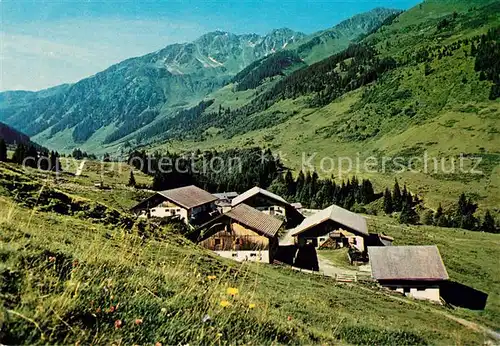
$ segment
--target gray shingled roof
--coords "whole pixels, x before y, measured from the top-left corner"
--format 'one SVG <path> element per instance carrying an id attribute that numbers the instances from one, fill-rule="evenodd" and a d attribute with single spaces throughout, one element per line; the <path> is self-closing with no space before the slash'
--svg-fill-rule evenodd
<path id="1" fill-rule="evenodd" d="M 217 200 L 217 197 L 204 190 L 193 185 L 159 192 L 157 192 L 161 195 L 165 197 L 175 203 L 185 208 L 189 209 L 209 203 Z"/>
<path id="2" fill-rule="evenodd" d="M 448 280 L 448 275 L 437 246 L 390 246 L 388 247 L 368 247 L 369 260 L 371 264 L 372 272 L 372 276 L 377 280 L 404 280 L 427 281 L 435 281 Z"/>
<path id="3" fill-rule="evenodd" d="M 310 229 L 311 228 L 324 222 L 330 220 L 342 225 L 350 229 L 369 236 L 366 219 L 359 215 L 342 208 L 335 205 L 333 205 L 316 213 L 304 219 L 300 225 L 295 228 L 293 235 L 294 236 L 298 235 Z"/>
<path id="4" fill-rule="evenodd" d="M 256 195 L 259 194 L 265 195 L 271 199 L 278 201 L 285 204 L 289 204 L 287 201 L 280 196 L 263 189 L 258 187 L 254 187 L 239 195 L 232 200 L 232 206 L 235 206 Z"/>
<path id="5" fill-rule="evenodd" d="M 248 227 L 265 236 L 270 237 L 275 237 L 282 225 L 283 221 L 275 217 L 268 215 L 257 210 L 245 204 L 240 204 L 226 213 L 224 215 Z"/>

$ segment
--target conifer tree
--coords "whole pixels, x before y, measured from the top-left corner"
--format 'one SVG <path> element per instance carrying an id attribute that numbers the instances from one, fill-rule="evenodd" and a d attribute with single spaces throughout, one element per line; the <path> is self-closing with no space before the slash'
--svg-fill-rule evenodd
<path id="1" fill-rule="evenodd" d="M 58 152 L 52 151 L 50 154 L 50 170 L 57 172 L 61 171 L 61 167 L 59 159 L 59 155 L 60 156 Z"/>
<path id="2" fill-rule="evenodd" d="M 130 170 L 129 180 L 127 186 L 134 187 L 136 186 L 136 181 L 132 170 Z"/>
<path id="3" fill-rule="evenodd" d="M 481 226 L 481 231 L 489 233 L 500 233 L 497 231 L 499 231 L 496 227 L 494 218 L 492 216 L 489 210 L 487 210 L 485 214 L 485 216 L 483 222 Z"/>
<path id="4" fill-rule="evenodd" d="M 426 210 L 422 217 L 422 224 L 427 225 L 433 225 L 434 223 L 434 214 L 432 210 Z"/>
<path id="5" fill-rule="evenodd" d="M 392 199 L 393 201 L 393 210 L 396 211 L 402 211 L 403 201 L 398 181 L 396 178 L 394 186 Z"/>
<path id="6" fill-rule="evenodd" d="M 304 187 L 305 181 L 305 177 L 303 171 L 300 171 L 297 177 L 296 184 L 295 183 L 296 189 L 295 198 L 296 200 L 300 200 L 300 198 L 302 191 Z"/>
<path id="7" fill-rule="evenodd" d="M 290 198 L 294 198 L 296 193 L 296 189 L 295 182 L 293 179 L 293 178 L 292 174 L 290 170 L 287 170 L 286 174 L 284 179 L 287 190 L 286 196 Z"/>
<path id="8" fill-rule="evenodd" d="M 415 210 L 409 204 L 405 203 L 404 204 L 399 218 L 399 222 L 403 224 L 417 224 L 419 220 L 419 217 Z"/>
<path id="9" fill-rule="evenodd" d="M 26 156 L 26 150 L 25 146 L 21 143 L 19 143 L 16 147 L 12 159 L 13 162 L 18 164 L 22 164 Z"/>
<path id="10" fill-rule="evenodd" d="M 392 214 L 393 210 L 393 202 L 390 190 L 387 187 L 384 193 L 384 210 L 386 214 Z"/>
<path id="11" fill-rule="evenodd" d="M 439 218 L 435 217 L 436 226 L 441 227 L 448 227 L 450 226 L 450 222 L 447 216 L 443 214 L 439 216 Z"/>
<path id="12" fill-rule="evenodd" d="M 443 209 L 441 204 L 439 204 L 439 205 L 434 216 L 434 225 L 438 225 L 439 218 L 440 219 L 443 215 Z"/>
<path id="13" fill-rule="evenodd" d="M 0 162 L 6 162 L 7 160 L 7 147 L 5 142 L 3 138 L 0 138 Z"/>

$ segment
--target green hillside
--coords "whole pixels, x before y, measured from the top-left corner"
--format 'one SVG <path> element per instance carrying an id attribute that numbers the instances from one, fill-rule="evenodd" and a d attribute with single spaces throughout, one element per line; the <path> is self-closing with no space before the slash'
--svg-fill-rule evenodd
<path id="1" fill-rule="evenodd" d="M 392 184 L 396 175 L 433 208 L 454 203 L 461 192 L 469 193 L 482 206 L 498 210 L 500 203 L 500 143 L 499 126 L 500 110 L 498 100 L 494 96 L 498 75 L 496 62 L 500 61 L 497 30 L 499 26 L 499 1 L 427 1 L 405 12 L 364 39 L 352 53 L 346 51 L 283 77 L 275 77 L 257 88 L 253 94 L 250 90 L 239 92 L 227 87 L 209 96 L 216 108 L 210 107 L 199 118 L 199 122 L 182 122 L 183 141 L 178 141 L 174 127 L 167 143 L 158 142 L 150 147 L 181 151 L 208 148 L 224 148 L 256 145 L 267 146 L 280 153 L 286 165 L 300 171 L 303 154 L 307 157 L 316 153 L 312 162 L 321 175 L 341 178 L 355 174 L 372 179 L 382 189 Z M 340 157 L 348 157 L 355 161 L 359 155 L 361 161 L 374 155 L 378 160 L 377 171 L 364 169 L 347 172 L 346 168 L 321 171 L 319 165 L 323 157 L 333 158 L 336 164 Z M 437 158 L 437 170 L 431 160 L 426 172 L 422 163 L 415 162 L 412 167 L 419 172 L 398 172 L 394 164 L 388 164 L 385 171 L 380 171 L 382 157 L 400 157 L 407 164 L 412 155 L 423 159 L 425 152 L 430 159 Z M 461 156 L 465 157 L 463 170 L 447 173 L 454 159 L 457 167 Z M 217 113 L 217 108 L 231 109 L 229 113 Z M 469 173 L 476 164 L 480 174 Z"/>
<path id="2" fill-rule="evenodd" d="M 283 267 L 245 263 L 241 264 L 219 258 L 187 241 L 170 226 L 141 225 L 128 223 L 126 214 L 113 211 L 117 205 L 106 198 L 106 205 L 101 202 L 110 191 L 95 190 L 92 197 L 84 192 L 91 189 L 94 167 L 74 185 L 70 173 L 62 173 L 60 185 L 51 175 L 45 176 L 33 170 L 23 171 L 10 164 L 1 164 L 0 172 L 3 188 L 0 192 L 0 209 L 6 211 L 0 215 L 0 275 L 1 279 L 0 342 L 5 344 L 104 343 L 122 342 L 128 344 L 228 343 L 236 341 L 255 344 L 288 343 L 393 344 L 480 344 L 494 340 L 483 326 L 498 327 L 498 268 L 490 263 L 488 255 L 498 247 L 498 236 L 462 231 L 455 237 L 446 237 L 447 232 L 455 231 L 430 228 L 403 228 L 384 218 L 372 218 L 372 228 L 385 228 L 391 223 L 389 234 L 396 236 L 399 244 L 425 243 L 430 236 L 440 247 L 452 278 L 462 281 L 490 294 L 485 312 L 474 312 L 438 306 L 393 295 L 370 284 L 341 284 L 320 276 L 296 272 Z M 107 179 L 108 184 L 113 184 L 114 193 L 124 189 L 122 174 Z M 481 245 L 483 256 L 474 252 L 461 240 Z M 82 211 L 72 212 L 60 207 L 68 203 Z M 126 204 L 133 204 L 133 194 L 122 199 Z M 20 192 L 28 193 L 16 203 Z M 16 183 L 13 191 L 7 182 Z"/>
<path id="3" fill-rule="evenodd" d="M 154 129 L 167 127 L 171 117 L 182 116 L 183 111 L 194 106 L 209 94 L 223 87 L 234 78 L 240 79 L 242 73 L 253 72 L 245 80 L 249 87 L 253 88 L 269 77 L 285 74 L 344 49 L 348 44 L 378 27 L 387 17 L 400 11 L 378 8 L 342 22 L 330 29 L 309 36 L 286 28 L 276 29 L 265 35 L 247 34 L 239 35 L 218 31 L 207 33 L 191 43 L 174 44 L 152 53 L 123 61 L 105 70 L 71 85 L 63 85 L 38 92 L 12 91 L 0 93 L 0 120 L 28 134 L 41 144 L 62 152 L 68 152 L 77 147 L 89 152 L 100 154 L 146 143 L 159 136 Z M 287 62 L 278 57 L 283 52 L 294 55 L 291 61 Z M 255 61 L 264 66 L 254 72 Z M 288 47 L 300 45 L 296 53 Z"/>

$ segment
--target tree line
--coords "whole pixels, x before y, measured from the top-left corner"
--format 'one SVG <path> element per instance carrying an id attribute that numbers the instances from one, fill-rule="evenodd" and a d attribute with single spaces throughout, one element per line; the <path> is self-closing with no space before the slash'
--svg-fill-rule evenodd
<path id="1" fill-rule="evenodd" d="M 280 174 L 269 188 L 270 191 L 285 198 L 290 202 L 300 202 L 305 208 L 323 209 L 333 204 L 335 204 L 349 210 L 360 210 L 359 206 L 365 205 L 381 197 L 381 195 L 375 193 L 371 181 L 367 179 L 360 181 L 355 177 L 338 183 L 332 178 L 328 179 L 320 179 L 316 172 L 306 172 L 300 171 L 295 180 L 289 170 L 284 174 Z"/>
<path id="2" fill-rule="evenodd" d="M 459 228 L 474 231 L 480 231 L 490 233 L 500 233 L 500 227 L 491 214 L 490 210 L 486 210 L 484 217 L 482 219 L 475 214 L 479 206 L 469 198 L 467 198 L 463 192 L 459 197 L 455 206 L 446 212 L 440 204 L 436 211 L 428 210 L 423 214 L 422 223 L 428 225 L 433 225 L 441 227 L 446 227 Z"/>
<path id="3" fill-rule="evenodd" d="M 419 63 L 424 63 L 424 75 L 430 75 L 433 71 L 429 64 L 435 59 L 441 59 L 447 56 L 452 56 L 453 52 L 463 47 L 467 49 L 465 52 L 466 56 L 470 56 L 475 58 L 474 65 L 475 71 L 479 73 L 479 78 L 481 81 L 488 80 L 493 82 L 489 96 L 489 100 L 496 100 L 500 95 L 500 26 L 489 30 L 486 34 L 474 36 L 475 37 L 462 39 L 447 45 L 439 45 L 421 48 L 411 56 L 406 56 L 404 64 L 408 64 L 412 61 Z"/>
<path id="4" fill-rule="evenodd" d="M 391 214 L 394 212 L 400 212 L 399 219 L 400 223 L 411 224 L 417 224 L 419 220 L 419 216 L 415 209 L 416 205 L 417 205 L 421 202 L 418 196 L 413 196 L 410 191 L 409 192 L 405 184 L 402 191 L 396 178 L 392 193 L 389 188 L 385 188 L 383 206 L 385 214 Z"/>
<path id="5" fill-rule="evenodd" d="M 237 91 L 242 91 L 256 88 L 267 78 L 279 75 L 284 75 L 284 70 L 289 67 L 295 64 L 303 63 L 297 52 L 286 50 L 282 51 L 279 51 L 267 57 L 258 60 L 251 64 L 240 72 L 233 78 L 232 82 L 237 83 L 235 89 Z"/>
<path id="6" fill-rule="evenodd" d="M 74 159 L 81 160 L 85 158 L 87 158 L 91 160 L 97 160 L 97 156 L 94 154 L 90 153 L 90 154 L 78 148 L 76 148 L 72 151 L 71 155 Z"/>
<path id="7" fill-rule="evenodd" d="M 420 217 L 416 209 L 423 202 L 417 196 L 413 196 L 404 185 L 402 191 L 396 178 L 396 180 L 393 189 L 386 188 L 384 195 L 384 212 L 389 215 L 395 212 L 401 212 L 399 215 L 399 222 L 406 224 L 419 224 L 432 225 L 442 227 L 459 228 L 474 231 L 482 231 L 492 233 L 500 233 L 500 226 L 497 225 L 489 210 L 487 210 L 483 220 L 475 214 L 479 206 L 469 198 L 467 198 L 463 192 L 459 198 L 455 206 L 450 210 L 445 212 L 440 204 L 437 211 L 425 210 Z"/>
<path id="8" fill-rule="evenodd" d="M 142 151 L 132 151 L 129 155 L 128 162 L 137 169 L 153 177 L 152 189 L 157 191 L 175 188 L 192 184 L 200 187 L 210 192 L 220 192 L 235 191 L 240 193 L 254 186 L 268 187 L 283 170 L 283 165 L 278 157 L 274 156 L 270 150 L 264 150 L 258 147 L 241 149 L 231 149 L 220 152 L 213 150 L 203 152 L 199 151 L 185 155 L 181 155 L 167 152 L 162 154 L 157 152 L 150 155 Z M 133 183 L 135 179 L 129 179 L 129 183 Z"/>
<path id="9" fill-rule="evenodd" d="M 48 171 L 61 171 L 61 166 L 59 160 L 60 154 L 55 151 L 49 151 L 48 149 L 39 147 L 32 144 L 25 144 L 21 143 L 17 144 L 11 159 L 8 159 L 6 142 L 0 138 L 0 162 L 11 162 L 22 165 L 23 164 L 30 167 Z"/>

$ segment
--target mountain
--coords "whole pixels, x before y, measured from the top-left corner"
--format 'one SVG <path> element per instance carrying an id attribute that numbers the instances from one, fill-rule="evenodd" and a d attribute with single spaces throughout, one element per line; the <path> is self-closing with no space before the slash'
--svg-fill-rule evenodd
<path id="1" fill-rule="evenodd" d="M 32 136 L 40 143 L 63 151 L 78 147 L 91 151 L 104 151 L 103 144 L 110 147 L 131 141 L 135 144 L 138 138 L 144 138 L 143 134 L 133 135 L 140 130 L 158 128 L 158 124 L 166 121 L 182 110 L 193 106 L 207 95 L 223 87 L 236 75 L 254 62 L 280 51 L 292 51 L 291 47 L 311 47 L 315 56 L 325 57 L 339 51 L 358 36 L 367 33 L 389 16 L 399 11 L 378 9 L 343 22 L 331 29 L 311 36 L 285 28 L 277 29 L 264 36 L 254 34 L 238 35 L 219 31 L 208 33 L 191 43 L 175 44 L 150 54 L 121 62 L 95 75 L 71 85 L 65 85 L 38 92 L 10 92 L 0 93 L 0 119 Z M 302 60 L 314 61 L 314 57 L 308 57 L 306 50 L 302 48 L 300 56 L 295 58 L 292 70 L 306 66 Z M 317 36 L 321 38 L 317 43 L 322 46 L 320 55 L 314 48 Z"/>
<path id="2" fill-rule="evenodd" d="M 233 78 L 233 83 L 208 95 L 200 105 L 164 121 L 153 131 L 143 128 L 141 137 L 155 140 L 147 149 L 178 151 L 215 148 L 241 147 L 257 145 L 278 151 L 288 166 L 297 171 L 304 168 L 303 157 L 314 157 L 311 162 L 321 175 L 345 177 L 355 175 L 370 178 L 382 189 L 393 184 L 396 176 L 413 191 L 422 197 L 431 208 L 453 204 L 461 193 L 465 192 L 483 208 L 499 211 L 500 199 L 500 109 L 498 101 L 500 94 L 500 1 L 429 0 L 397 16 L 391 16 L 383 23 L 343 51 L 310 65 L 305 64 L 297 51 L 291 48 L 256 62 Z M 355 160 L 375 159 L 378 165 L 376 170 L 356 169 Z M 354 169 L 348 172 L 339 167 L 340 158 L 352 158 Z M 403 171 L 397 171 L 393 158 L 398 158 L 406 164 Z M 429 160 L 427 166 L 421 163 L 426 154 Z M 460 158 L 465 158 L 463 170 L 459 166 Z M 327 170 L 320 168 L 327 158 Z M 382 159 L 390 159 L 384 167 Z M 304 65 L 295 69 L 296 63 Z"/>
<path id="3" fill-rule="evenodd" d="M 319 32 L 308 37 L 301 42 L 290 46 L 289 49 L 295 49 L 300 57 L 304 59 L 309 64 L 319 61 L 346 48 L 354 41 L 360 37 L 369 33 L 377 29 L 384 23 L 389 23 L 403 11 L 393 9 L 381 8 L 377 8 L 367 12 L 356 15 L 351 18 L 340 23 L 332 28 Z"/>
<path id="4" fill-rule="evenodd" d="M 71 85 L 67 85 L 36 93 L 28 92 L 8 92 L 0 94 L 1 119 L 31 135 L 39 135 L 41 142 L 61 133 L 70 134 L 69 139 L 75 145 L 87 141 L 100 129 L 107 127 L 108 131 L 102 141 L 111 142 L 137 129 L 150 123 L 160 114 L 167 114 L 177 107 L 187 105 L 223 85 L 237 72 L 255 60 L 271 53 L 304 36 L 304 34 L 287 29 L 278 29 L 265 36 L 253 35 L 236 35 L 224 32 L 214 32 L 204 35 L 192 43 L 175 44 L 153 53 L 141 57 L 129 59 L 113 66 L 102 72 Z"/>
<path id="5" fill-rule="evenodd" d="M 7 144 L 30 143 L 30 138 L 26 135 L 1 122 L 0 123 L 0 138 L 4 140 Z"/>

